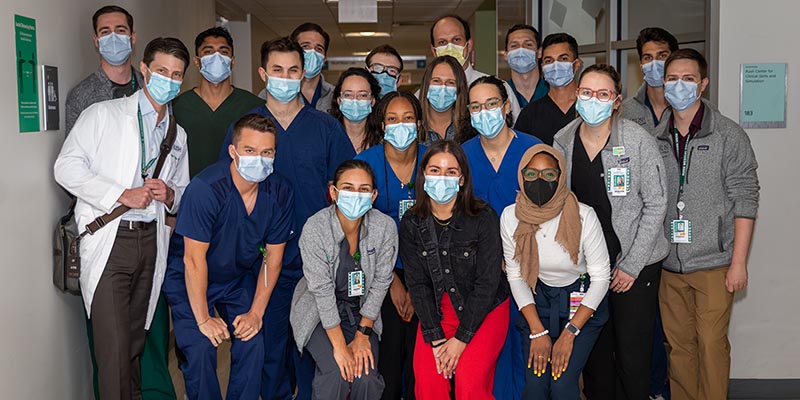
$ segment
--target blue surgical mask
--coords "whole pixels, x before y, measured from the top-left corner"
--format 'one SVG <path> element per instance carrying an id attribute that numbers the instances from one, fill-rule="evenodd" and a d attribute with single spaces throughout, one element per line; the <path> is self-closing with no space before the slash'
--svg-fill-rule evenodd
<path id="1" fill-rule="evenodd" d="M 389 75 L 385 72 L 379 73 L 372 72 L 372 74 L 376 79 L 381 87 L 381 91 L 380 96 L 382 97 L 388 94 L 397 90 L 397 78 Z"/>
<path id="2" fill-rule="evenodd" d="M 295 99 L 300 91 L 301 79 L 289 79 L 267 76 L 267 83 L 266 87 L 270 95 L 278 101 L 282 103 L 287 103 Z"/>
<path id="3" fill-rule="evenodd" d="M 455 103 L 457 95 L 457 91 L 455 87 L 442 85 L 430 85 L 426 97 L 433 109 L 439 112 L 443 112 L 450 108 Z"/>
<path id="4" fill-rule="evenodd" d="M 321 72 L 324 62 L 324 55 L 321 54 L 314 50 L 304 50 L 304 60 L 305 78 L 311 78 L 315 77 Z"/>
<path id="5" fill-rule="evenodd" d="M 471 114 L 471 124 L 480 134 L 488 139 L 491 139 L 497 136 L 501 131 L 505 123 L 505 120 L 502 111 L 504 104 L 493 110 L 488 110 L 484 109 L 477 113 Z"/>
<path id="6" fill-rule="evenodd" d="M 652 87 L 660 87 L 664 85 L 664 69 L 665 61 L 659 60 L 655 60 L 648 63 L 642 65 L 642 69 L 646 83 Z"/>
<path id="7" fill-rule="evenodd" d="M 416 139 L 417 137 L 417 123 L 394 123 L 396 124 L 385 125 L 385 133 L 384 140 L 398 150 L 403 151 L 407 150 Z"/>
<path id="8" fill-rule="evenodd" d="M 200 72 L 205 79 L 212 83 L 217 84 L 227 79 L 231 73 L 231 58 L 217 52 L 201 57 L 201 67 Z"/>
<path id="9" fill-rule="evenodd" d="M 359 122 L 364 120 L 368 117 L 372 110 L 370 100 L 361 100 L 341 98 L 340 100 L 339 107 L 342 114 L 347 120 L 354 122 Z"/>
<path id="10" fill-rule="evenodd" d="M 147 68 L 150 73 L 150 79 L 146 86 L 148 92 L 153 100 L 157 102 L 158 104 L 163 105 L 169 102 L 176 97 L 180 90 L 181 81 L 177 81 L 151 71 Z"/>
<path id="11" fill-rule="evenodd" d="M 445 204 L 451 201 L 456 196 L 460 189 L 459 181 L 461 177 L 445 176 L 425 175 L 424 189 L 431 199 L 440 204 Z"/>
<path id="12" fill-rule="evenodd" d="M 98 38 L 99 50 L 100 55 L 110 64 L 117 66 L 123 64 L 129 57 L 131 53 L 131 45 L 130 36 L 118 34 L 113 32 L 109 34 Z"/>
<path id="13" fill-rule="evenodd" d="M 259 156 L 241 156 L 234 150 L 235 154 L 239 157 L 238 165 L 236 165 L 237 170 L 244 180 L 254 183 L 259 183 L 265 180 L 273 171 L 274 158 L 271 158 Z"/>
<path id="14" fill-rule="evenodd" d="M 347 219 L 352 221 L 360 218 L 368 212 L 372 207 L 372 192 L 367 193 L 361 192 L 353 192 L 336 188 L 338 195 L 336 202 L 338 208 Z"/>
<path id="15" fill-rule="evenodd" d="M 563 87 L 565 86 L 574 80 L 574 75 L 573 62 L 560 61 L 556 61 L 549 64 L 543 65 L 542 69 L 544 74 L 545 81 L 550 85 L 554 87 Z"/>
<path id="16" fill-rule="evenodd" d="M 593 97 L 588 100 L 577 98 L 576 109 L 586 124 L 593 127 L 601 125 L 605 121 L 612 115 L 614 102 L 615 101 L 601 102 L 597 98 Z"/>
<path id="17" fill-rule="evenodd" d="M 519 73 L 524 74 L 530 72 L 536 67 L 537 55 L 535 51 L 525 48 L 520 48 L 509 51 L 507 54 L 508 58 L 508 64 L 511 69 Z"/>
<path id="18" fill-rule="evenodd" d="M 698 87 L 697 83 L 681 80 L 674 81 L 665 82 L 664 88 L 665 92 L 665 97 L 674 110 L 681 111 L 686 110 L 696 102 L 698 98 L 698 94 L 697 91 Z"/>

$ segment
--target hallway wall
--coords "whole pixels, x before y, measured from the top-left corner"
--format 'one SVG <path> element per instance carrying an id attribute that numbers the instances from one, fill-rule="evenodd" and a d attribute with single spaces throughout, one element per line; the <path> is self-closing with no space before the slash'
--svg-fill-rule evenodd
<path id="1" fill-rule="evenodd" d="M 51 257 L 52 230 L 56 220 L 66 209 L 67 197 L 54 181 L 52 167 L 64 139 L 64 102 L 69 89 L 99 67 L 98 56 L 92 42 L 92 13 L 110 2 L 93 0 L 26 0 L 0 2 L 0 23 L 6 38 L 0 44 L 0 118 L 5 123 L 0 132 L 1 143 L 5 153 L 0 161 L 0 210 L 0 226 L 4 227 L 0 237 L 0 274 L 3 288 L 0 292 L 0 313 L 4 321 L 0 334 L 0 385 L 5 399 L 91 399 L 91 372 L 80 297 L 60 293 L 52 286 Z M 59 88 L 62 130 L 20 134 L 18 130 L 14 29 L 14 13 L 36 19 L 38 63 L 59 67 Z M 132 13 L 137 37 L 133 58 L 137 67 L 147 41 L 158 36 L 175 36 L 183 40 L 194 56 L 194 35 L 214 24 L 214 0 L 122 0 L 115 2 Z M 199 73 L 192 64 L 182 89 L 188 89 L 196 84 Z"/>

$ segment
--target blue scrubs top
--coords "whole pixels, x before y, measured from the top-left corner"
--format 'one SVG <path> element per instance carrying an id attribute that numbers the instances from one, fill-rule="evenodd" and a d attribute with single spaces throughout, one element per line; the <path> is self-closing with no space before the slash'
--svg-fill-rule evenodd
<path id="1" fill-rule="evenodd" d="M 464 143 L 462 147 L 466 154 L 473 181 L 474 194 L 485 201 L 500 215 L 506 207 L 515 202 L 517 192 L 520 188 L 518 183 L 519 165 L 522 156 L 527 149 L 542 142 L 537 138 L 519 131 L 513 130 L 516 135 L 512 140 L 499 167 L 498 171 L 495 170 L 480 144 L 480 136 L 476 136 Z"/>
<path id="2" fill-rule="evenodd" d="M 549 85 L 542 76 L 538 82 L 535 90 L 529 103 L 525 96 L 518 92 L 513 82 L 513 79 L 509 79 L 507 82 L 512 89 L 520 105 L 521 109 L 525 107 L 530 103 L 534 102 L 548 94 L 549 90 Z"/>
<path id="3" fill-rule="evenodd" d="M 416 163 L 412 177 L 412 184 L 404 185 L 396 175 L 386 159 L 385 155 L 384 146 L 389 146 L 389 143 L 372 147 L 358 154 L 355 159 L 366 161 L 371 167 L 375 175 L 378 193 L 377 197 L 373 204 L 374 208 L 393 218 L 397 225 L 398 229 L 400 223 L 399 212 L 400 200 L 415 199 L 415 189 L 413 185 L 413 180 L 416 179 L 417 169 L 427 147 L 418 143 L 417 158 Z M 402 269 L 402 263 L 398 256 L 396 263 L 396 268 Z"/>
<path id="4" fill-rule="evenodd" d="M 320 79 L 312 97 L 311 101 L 309 102 L 302 93 L 299 95 L 302 99 L 304 103 L 304 104 L 316 109 L 316 106 L 321 94 L 322 85 L 323 79 Z"/>
<path id="5" fill-rule="evenodd" d="M 209 283 L 224 283 L 235 279 L 245 273 L 258 273 L 262 263 L 262 255 L 260 248 L 266 244 L 281 244 L 289 239 L 292 228 L 293 191 L 289 182 L 277 173 L 273 173 L 263 182 L 259 184 L 256 202 L 252 211 L 248 214 L 241 196 L 232 180 L 229 161 L 220 161 L 206 168 L 192 179 L 182 198 L 175 231 L 171 238 L 168 260 L 168 267 L 172 276 L 184 274 L 184 237 L 210 244 L 206 254 Z"/>
<path id="6" fill-rule="evenodd" d="M 329 205 L 328 192 L 328 184 L 332 181 L 335 170 L 342 162 L 352 159 L 356 154 L 351 142 L 341 124 L 331 116 L 308 106 L 303 106 L 286 130 L 275 120 L 278 136 L 274 170 L 288 179 L 294 190 L 294 230 L 284 252 L 282 275 L 297 278 L 302 277 L 302 262 L 298 245 L 300 232 L 307 219 L 318 211 Z M 229 160 L 228 147 L 231 142 L 232 130 L 231 125 L 220 152 L 220 160 Z M 274 118 L 264 104 L 248 112 Z"/>

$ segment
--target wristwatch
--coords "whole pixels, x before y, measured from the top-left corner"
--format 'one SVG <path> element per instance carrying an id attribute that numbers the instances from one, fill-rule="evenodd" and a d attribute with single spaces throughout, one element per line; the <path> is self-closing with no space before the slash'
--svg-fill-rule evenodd
<path id="1" fill-rule="evenodd" d="M 581 330 L 576 326 L 570 322 L 567 322 L 564 328 L 566 330 L 570 333 L 575 336 L 578 336 Z"/>
<path id="2" fill-rule="evenodd" d="M 357 326 L 357 330 L 366 336 L 370 336 L 373 332 L 373 328 L 359 325 Z"/>

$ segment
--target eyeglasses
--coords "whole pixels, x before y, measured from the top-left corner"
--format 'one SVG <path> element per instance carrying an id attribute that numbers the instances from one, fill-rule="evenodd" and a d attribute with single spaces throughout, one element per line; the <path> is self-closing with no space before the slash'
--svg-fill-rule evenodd
<path id="1" fill-rule="evenodd" d="M 491 110 L 489 111 L 496 109 L 501 106 L 505 103 L 502 99 L 496 98 L 489 98 L 486 102 L 482 103 L 474 102 L 468 104 L 467 108 L 470 113 L 475 114 L 479 113 L 482 109 Z"/>
<path id="2" fill-rule="evenodd" d="M 364 100 L 369 100 L 372 98 L 372 94 L 370 92 L 366 91 L 352 92 L 354 91 L 345 91 L 341 93 L 341 98 L 348 99 L 353 100 L 351 99 Z"/>
<path id="3" fill-rule="evenodd" d="M 601 102 L 607 102 L 611 101 L 616 100 L 617 96 L 615 92 L 611 90 L 605 89 L 601 89 L 596 91 L 589 88 L 578 88 L 576 92 L 578 98 L 585 101 L 595 97 Z"/>
<path id="4" fill-rule="evenodd" d="M 561 170 L 554 168 L 547 168 L 542 170 L 538 170 L 533 168 L 525 168 L 521 170 L 522 176 L 524 181 L 531 182 L 536 180 L 540 178 L 547 182 L 552 182 L 556 181 L 559 177 Z"/>
<path id="5" fill-rule="evenodd" d="M 387 66 L 378 63 L 374 63 L 368 66 L 368 67 L 371 72 L 380 73 L 386 72 L 389 76 L 395 77 L 399 75 L 400 71 L 398 67 L 391 66 Z"/>

